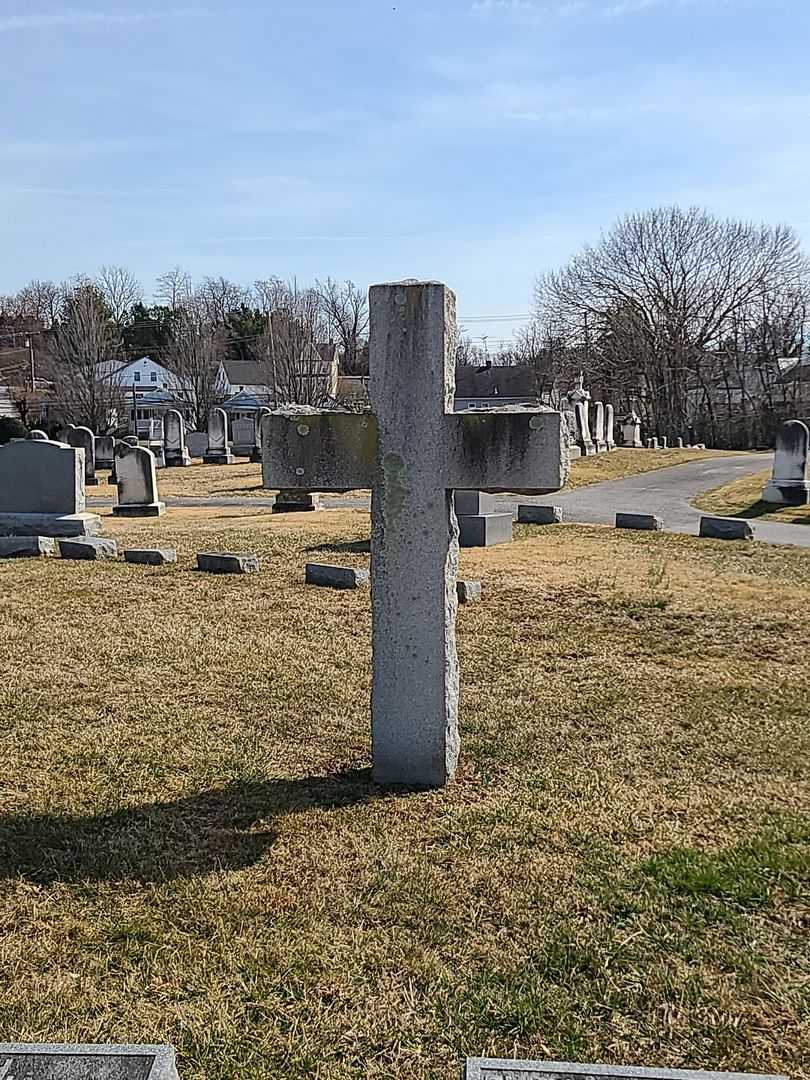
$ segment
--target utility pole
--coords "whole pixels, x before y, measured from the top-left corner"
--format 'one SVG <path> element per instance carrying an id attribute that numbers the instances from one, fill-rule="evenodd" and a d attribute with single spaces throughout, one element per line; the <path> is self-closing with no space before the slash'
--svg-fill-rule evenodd
<path id="1" fill-rule="evenodd" d="M 30 367 L 30 376 L 32 393 L 35 389 L 35 383 L 36 379 L 35 372 L 35 358 L 33 338 L 33 334 L 29 334 L 25 341 L 26 345 L 29 349 Z"/>

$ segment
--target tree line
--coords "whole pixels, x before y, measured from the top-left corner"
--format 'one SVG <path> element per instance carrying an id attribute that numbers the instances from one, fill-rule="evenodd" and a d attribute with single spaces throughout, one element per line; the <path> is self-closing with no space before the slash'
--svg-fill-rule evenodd
<path id="1" fill-rule="evenodd" d="M 785 225 L 770 226 L 721 219 L 699 208 L 663 207 L 625 217 L 603 234 L 598 244 L 587 245 L 562 268 L 542 275 L 535 284 L 533 318 L 511 346 L 490 359 L 495 363 L 527 365 L 533 370 L 538 393 L 556 405 L 582 370 L 595 397 L 614 403 L 618 411 L 636 409 L 650 434 L 688 435 L 715 446 L 771 445 L 778 424 L 810 406 L 808 372 L 798 361 L 806 356 L 810 326 L 810 272 L 795 232 Z M 481 352 L 462 342 L 469 362 L 481 362 Z"/>
<path id="2" fill-rule="evenodd" d="M 33 370 L 52 386 L 64 419 L 88 424 L 96 431 L 106 431 L 119 403 L 120 391 L 112 373 L 123 363 L 147 354 L 174 374 L 195 427 L 204 428 L 210 408 L 219 403 L 221 393 L 220 364 L 226 359 L 253 361 L 259 365 L 264 383 L 274 387 L 280 401 L 318 405 L 323 394 L 319 344 L 336 343 L 343 374 L 366 374 L 368 313 L 366 293 L 350 281 L 338 282 L 329 278 L 306 287 L 274 277 L 257 281 L 247 288 L 223 277 L 207 277 L 195 286 L 189 274 L 177 267 L 160 276 L 152 302 L 147 304 L 141 283 L 125 267 L 104 266 L 96 277 L 81 275 L 63 283 L 35 279 L 14 295 L 0 296 L 0 348 L 12 348 L 28 341 L 33 352 Z M 39 394 L 26 364 L 14 392 L 23 418 Z"/>

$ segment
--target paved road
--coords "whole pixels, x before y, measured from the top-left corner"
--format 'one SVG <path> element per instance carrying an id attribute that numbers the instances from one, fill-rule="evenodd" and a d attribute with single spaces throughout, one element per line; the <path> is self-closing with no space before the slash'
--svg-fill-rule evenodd
<path id="1" fill-rule="evenodd" d="M 667 531 L 697 535 L 702 512 L 690 506 L 690 500 L 702 492 L 723 485 L 744 475 L 768 469 L 773 461 L 771 455 L 752 454 L 728 458 L 707 459 L 592 485 L 567 493 L 535 497 L 506 495 L 497 497 L 497 510 L 514 512 L 518 503 L 552 503 L 563 507 L 565 520 L 577 523 L 614 525 L 616 511 L 651 513 L 662 517 Z M 810 526 L 785 524 L 754 519 L 755 538 L 766 542 L 810 547 Z M 166 497 L 167 505 L 176 507 L 251 508 L 258 511 L 272 507 L 272 499 L 248 497 Z M 322 502 L 326 508 L 369 508 L 369 498 L 325 495 Z M 110 505 L 110 500 L 88 500 L 88 505 Z"/>

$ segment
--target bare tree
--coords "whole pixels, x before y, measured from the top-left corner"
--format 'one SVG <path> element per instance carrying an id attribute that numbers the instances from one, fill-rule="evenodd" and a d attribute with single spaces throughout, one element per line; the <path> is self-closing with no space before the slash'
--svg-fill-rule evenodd
<path id="1" fill-rule="evenodd" d="M 17 312 L 20 317 L 27 318 L 41 324 L 43 328 L 48 329 L 52 327 L 58 317 L 62 299 L 62 293 L 60 287 L 52 281 L 35 279 L 22 288 L 17 295 L 16 302 Z"/>
<path id="2" fill-rule="evenodd" d="M 97 434 L 107 433 L 117 426 L 122 405 L 122 393 L 116 377 L 120 359 L 120 339 L 100 291 L 93 283 L 81 281 L 64 287 L 60 313 L 51 344 L 52 371 L 56 397 L 66 420 L 88 426 Z"/>
<path id="3" fill-rule="evenodd" d="M 97 287 L 109 311 L 111 317 L 116 326 L 120 330 L 132 306 L 143 301 L 143 291 L 139 282 L 126 268 L 118 266 L 103 266 L 96 281 Z"/>
<path id="4" fill-rule="evenodd" d="M 211 324 L 203 315 L 204 306 L 193 303 L 177 309 L 172 328 L 171 338 L 165 357 L 166 363 L 174 376 L 172 389 L 178 398 L 184 402 L 195 430 L 207 430 L 209 412 L 222 401 L 225 389 L 221 368 L 221 359 L 224 348 L 224 334 L 222 328 Z"/>
<path id="5" fill-rule="evenodd" d="M 201 307 L 205 320 L 212 325 L 223 327 L 228 325 L 230 315 L 250 300 L 249 290 L 221 276 L 216 278 L 206 277 L 194 293 L 195 301 Z"/>
<path id="6" fill-rule="evenodd" d="M 684 431 L 692 418 L 696 399 L 715 399 L 714 388 L 729 326 L 766 295 L 781 295 L 805 281 L 808 269 L 793 231 L 785 226 L 754 225 L 731 220 L 723 221 L 702 210 L 671 207 L 631 215 L 618 222 L 594 247 L 588 246 L 563 269 L 540 278 L 536 287 L 536 316 L 541 325 L 560 327 L 569 347 L 584 352 L 591 368 L 589 376 L 625 396 L 638 395 L 653 424 L 663 431 Z"/>
<path id="7" fill-rule="evenodd" d="M 180 267 L 176 266 L 158 277 L 155 292 L 155 299 L 161 301 L 173 311 L 187 304 L 192 294 L 192 283 L 190 275 Z"/>
<path id="8" fill-rule="evenodd" d="M 369 322 L 367 294 L 348 279 L 341 284 L 328 277 L 325 282 L 316 282 L 316 288 L 320 295 L 322 310 L 330 339 L 338 342 L 342 349 L 342 371 L 348 375 L 368 375 L 367 353 L 364 347 L 367 339 Z"/>
<path id="9" fill-rule="evenodd" d="M 263 367 L 267 384 L 272 387 L 273 404 L 299 403 L 320 406 L 330 399 L 329 362 L 322 357 L 316 346 L 326 338 L 327 323 L 323 313 L 321 295 L 317 289 L 299 287 L 295 281 L 287 283 L 275 279 L 255 283 L 255 288 L 264 308 L 265 328 L 262 334 L 250 343 L 252 356 Z"/>

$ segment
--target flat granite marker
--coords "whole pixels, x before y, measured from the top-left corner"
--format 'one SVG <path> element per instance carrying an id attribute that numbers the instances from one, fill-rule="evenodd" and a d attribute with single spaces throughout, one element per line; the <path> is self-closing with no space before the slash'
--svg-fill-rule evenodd
<path id="1" fill-rule="evenodd" d="M 56 1044 L 12 1044 L 0 1043 L 0 1080 L 178 1080 L 174 1048 L 168 1045 Z"/>
<path id="2" fill-rule="evenodd" d="M 374 414 L 299 409 L 274 412 L 263 421 L 264 485 L 315 492 L 372 489 L 372 610 L 373 644 L 372 722 L 373 776 L 376 783 L 434 787 L 446 784 L 456 768 L 459 746 L 457 718 L 459 678 L 455 633 L 457 607 L 458 529 L 453 503 L 454 489 L 543 494 L 562 488 L 569 472 L 568 426 L 560 412 L 515 408 L 454 412 L 455 295 L 441 283 L 400 282 L 373 286 L 370 291 L 370 395 Z"/>
<path id="3" fill-rule="evenodd" d="M 526 1061 L 499 1059 L 467 1059 L 463 1080 L 788 1080 L 784 1076 L 701 1071 L 625 1066 L 613 1066 L 547 1061 Z"/>

